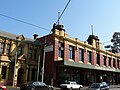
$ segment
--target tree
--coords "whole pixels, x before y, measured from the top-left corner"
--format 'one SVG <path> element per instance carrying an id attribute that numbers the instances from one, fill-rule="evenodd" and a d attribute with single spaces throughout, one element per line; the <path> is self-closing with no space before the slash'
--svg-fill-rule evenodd
<path id="1" fill-rule="evenodd" d="M 108 50 L 114 53 L 120 53 L 120 32 L 114 32 L 113 37 L 111 40 L 111 42 L 114 44 L 112 46 L 110 45 L 105 46 L 105 48 L 111 48 Z"/>

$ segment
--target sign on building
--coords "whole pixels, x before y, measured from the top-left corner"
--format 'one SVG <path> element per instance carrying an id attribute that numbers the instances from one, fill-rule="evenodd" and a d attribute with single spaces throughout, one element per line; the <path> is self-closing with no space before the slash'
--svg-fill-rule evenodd
<path id="1" fill-rule="evenodd" d="M 53 45 L 48 45 L 50 46 L 46 46 L 44 50 L 46 51 L 44 52 L 49 52 L 53 51 Z"/>

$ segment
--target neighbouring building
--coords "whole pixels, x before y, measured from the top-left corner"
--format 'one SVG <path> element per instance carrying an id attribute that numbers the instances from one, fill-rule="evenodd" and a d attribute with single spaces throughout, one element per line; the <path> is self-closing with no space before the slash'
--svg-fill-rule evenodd
<path id="1" fill-rule="evenodd" d="M 107 51 L 102 48 L 102 44 L 97 36 L 93 35 L 89 35 L 88 40 L 84 42 L 81 41 L 76 38 L 72 38 L 66 33 L 63 25 L 53 25 L 52 32 L 52 33 L 42 37 L 38 38 L 37 39 L 45 49 L 41 51 L 42 55 L 41 56 L 41 67 L 43 62 L 44 67 L 45 65 L 43 76 L 44 74 L 44 82 L 48 83 L 46 84 L 51 84 L 56 86 L 65 81 L 66 80 L 74 80 L 79 83 L 86 86 L 94 82 L 100 82 L 105 81 L 109 83 L 110 84 L 116 84 L 120 83 L 120 54 L 114 53 Z M 45 51 L 45 52 L 42 51 L 46 50 Z"/>
<path id="2" fill-rule="evenodd" d="M 34 39 L 25 38 L 23 35 L 19 35 L 19 36 L 6 32 L 0 30 L 0 74 L 2 75 L 2 79 L 1 82 L 7 85 L 14 85 L 15 87 L 16 83 L 18 85 L 22 83 L 27 81 L 36 80 L 37 78 L 38 62 L 38 58 L 40 49 L 38 45 L 34 43 L 35 39 L 37 36 L 35 33 L 34 38 Z"/>

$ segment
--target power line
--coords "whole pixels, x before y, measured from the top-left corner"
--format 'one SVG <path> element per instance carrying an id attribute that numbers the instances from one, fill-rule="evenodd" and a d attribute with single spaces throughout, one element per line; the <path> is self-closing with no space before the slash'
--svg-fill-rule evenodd
<path id="1" fill-rule="evenodd" d="M 39 28 L 47 31 L 51 31 L 50 30 L 39 26 L 25 21 L 11 17 L 7 15 L 1 14 L 0 15 L 1 16 L 17 21 L 25 24 L 26 24 Z"/>
<path id="2" fill-rule="evenodd" d="M 69 4 L 71 0 L 69 0 L 62 12 L 58 18 L 58 19 L 56 23 L 56 24 L 60 22 L 59 21 L 65 11 Z"/>

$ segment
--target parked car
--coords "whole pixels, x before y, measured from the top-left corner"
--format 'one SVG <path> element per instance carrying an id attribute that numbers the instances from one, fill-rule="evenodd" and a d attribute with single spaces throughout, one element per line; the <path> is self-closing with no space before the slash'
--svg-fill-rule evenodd
<path id="1" fill-rule="evenodd" d="M 20 90 L 52 90 L 54 88 L 52 86 L 46 85 L 46 84 L 39 81 L 30 81 L 32 82 L 28 82 L 20 85 Z"/>
<path id="2" fill-rule="evenodd" d="M 68 81 L 63 84 L 60 84 L 60 87 L 64 89 L 68 89 L 72 90 L 75 89 L 79 89 L 79 90 L 84 86 L 79 84 L 78 84 L 74 81 Z"/>
<path id="3" fill-rule="evenodd" d="M 0 90 L 7 90 L 6 86 L 0 84 Z"/>
<path id="4" fill-rule="evenodd" d="M 87 90 L 109 90 L 109 85 L 105 82 L 101 82 L 103 83 L 95 83 L 91 84 Z"/>

